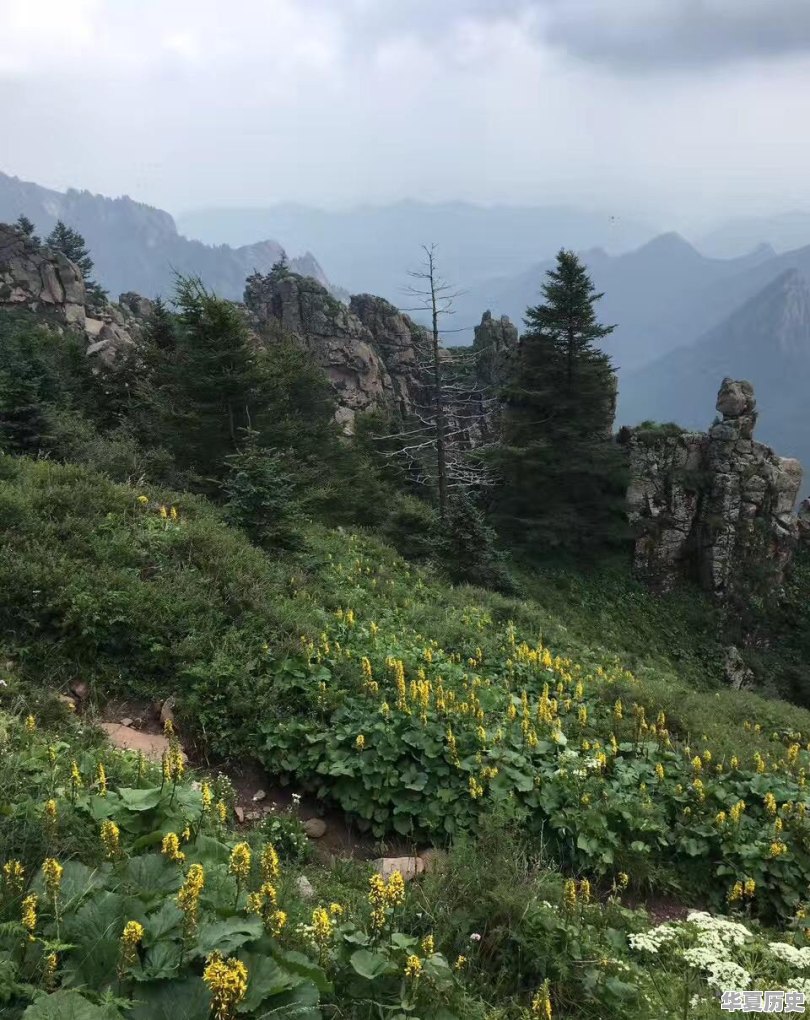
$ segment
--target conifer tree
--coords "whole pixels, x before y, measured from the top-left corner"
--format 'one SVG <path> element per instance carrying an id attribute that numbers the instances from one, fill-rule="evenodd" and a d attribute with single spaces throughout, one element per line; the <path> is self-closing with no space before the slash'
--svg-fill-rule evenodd
<path id="1" fill-rule="evenodd" d="M 94 265 L 83 237 L 80 233 L 59 220 L 50 234 L 46 238 L 45 243 L 48 247 L 63 254 L 78 267 L 86 284 L 92 283 L 91 276 Z"/>
<path id="2" fill-rule="evenodd" d="M 599 323 L 594 306 L 600 298 L 584 266 L 574 252 L 561 250 L 542 288 L 543 302 L 527 310 L 526 327 L 502 395 L 504 403 L 501 441 L 494 458 L 501 482 L 495 497 L 495 512 L 501 531 L 520 544 L 542 552 L 556 547 L 584 551 L 608 544 L 624 535 L 624 459 L 611 437 L 617 386 L 610 359 L 597 345 L 615 329 Z"/>
<path id="3" fill-rule="evenodd" d="M 35 225 L 26 215 L 22 214 L 18 218 L 15 225 L 25 236 L 29 238 L 34 245 L 39 246 L 41 242 L 39 237 L 35 233 Z"/>

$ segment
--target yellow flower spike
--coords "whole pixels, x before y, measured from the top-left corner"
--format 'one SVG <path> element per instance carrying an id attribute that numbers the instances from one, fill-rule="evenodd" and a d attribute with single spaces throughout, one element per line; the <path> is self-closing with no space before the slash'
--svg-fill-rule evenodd
<path id="1" fill-rule="evenodd" d="M 103 762 L 99 762 L 97 766 L 97 783 L 99 796 L 106 797 L 108 789 L 106 770 Z"/>
<path id="2" fill-rule="evenodd" d="M 228 812 L 226 804 L 224 800 L 220 799 L 215 806 L 217 817 L 220 823 L 224 825 L 227 819 Z"/>
<path id="3" fill-rule="evenodd" d="M 586 878 L 580 881 L 578 893 L 581 902 L 586 905 L 590 903 L 591 897 L 591 887 L 588 879 Z"/>
<path id="4" fill-rule="evenodd" d="M 121 971 L 133 966 L 138 959 L 138 948 L 143 940 L 144 934 L 144 926 L 137 921 L 129 921 L 124 924 L 121 934 L 121 955 L 119 969 Z"/>
<path id="5" fill-rule="evenodd" d="M 4 883 L 9 890 L 14 895 L 19 895 L 22 891 L 24 887 L 25 871 L 22 864 L 19 860 L 13 859 L 6 862 L 3 866 L 3 875 Z"/>
<path id="6" fill-rule="evenodd" d="M 739 760 L 736 755 L 732 755 L 729 764 L 732 769 L 737 769 L 739 765 Z"/>
<path id="7" fill-rule="evenodd" d="M 137 502 L 142 505 L 148 504 L 149 500 L 146 495 L 141 494 L 137 498 Z"/>
<path id="8" fill-rule="evenodd" d="M 316 944 L 322 951 L 331 943 L 334 931 L 334 925 L 329 913 L 324 907 L 320 906 L 313 910 L 311 921 L 312 937 Z"/>
<path id="9" fill-rule="evenodd" d="M 329 906 L 329 912 L 331 916 L 336 917 L 341 917 L 345 912 L 344 907 L 340 904 L 335 902 L 331 902 Z"/>
<path id="10" fill-rule="evenodd" d="M 179 863 L 185 860 L 185 853 L 181 851 L 179 838 L 176 833 L 172 832 L 166 834 L 163 838 L 161 846 L 161 852 L 169 860 L 173 862 Z"/>
<path id="11" fill-rule="evenodd" d="M 159 509 L 159 514 L 161 518 L 165 520 L 168 519 L 168 511 L 165 505 L 161 505 Z"/>
<path id="12" fill-rule="evenodd" d="M 203 781 L 200 790 L 201 796 L 202 810 L 204 814 L 208 814 L 212 808 L 213 802 L 213 792 L 211 786 L 207 781 Z"/>
<path id="13" fill-rule="evenodd" d="M 663 780 L 665 777 L 665 771 L 663 766 L 660 762 L 656 764 L 655 769 L 656 775 L 659 780 Z"/>
<path id="14" fill-rule="evenodd" d="M 33 934 L 36 928 L 37 922 L 37 917 L 38 897 L 36 893 L 31 893 L 23 899 L 21 906 L 21 923 L 30 942 L 34 940 Z"/>
<path id="15" fill-rule="evenodd" d="M 433 934 L 428 934 L 422 938 L 420 945 L 423 953 L 427 956 L 431 956 L 435 951 L 435 943 Z"/>
<path id="16" fill-rule="evenodd" d="M 775 816 L 777 812 L 777 805 L 775 797 L 771 792 L 766 793 L 763 801 L 765 810 L 770 816 Z"/>
<path id="17" fill-rule="evenodd" d="M 216 952 L 206 959 L 206 966 L 203 972 L 203 981 L 208 987 L 212 998 L 211 1009 L 214 1020 L 232 1020 L 236 1015 L 236 1009 L 245 997 L 248 985 L 248 970 L 244 963 L 234 958 L 225 960 Z"/>
<path id="18" fill-rule="evenodd" d="M 459 955 L 453 965 L 453 970 L 457 972 L 463 969 L 466 965 L 468 961 L 467 957 L 463 955 Z"/>
<path id="19" fill-rule="evenodd" d="M 239 884 L 246 881 L 250 874 L 251 869 L 252 855 L 250 847 L 246 842 L 240 842 L 233 849 L 230 855 L 228 869 L 230 874 L 234 876 Z"/>
<path id="20" fill-rule="evenodd" d="M 563 900 L 564 906 L 568 909 L 572 909 L 576 907 L 577 901 L 577 891 L 576 882 L 572 879 L 567 879 L 564 884 L 563 895 Z"/>
<path id="21" fill-rule="evenodd" d="M 198 863 L 193 863 L 189 868 L 185 879 L 177 895 L 177 905 L 184 915 L 184 929 L 186 937 L 190 938 L 196 933 L 199 914 L 199 900 L 205 884 L 205 876 L 203 866 Z"/>
<path id="22" fill-rule="evenodd" d="M 693 770 L 697 773 L 701 772 L 703 767 L 703 763 L 701 757 L 696 756 L 692 759 L 691 763 Z"/>
<path id="23" fill-rule="evenodd" d="M 531 1003 L 530 1014 L 533 1020 L 552 1020 L 553 1017 L 550 996 L 548 979 L 546 979 L 533 998 Z"/>
<path id="24" fill-rule="evenodd" d="M 281 872 L 278 854 L 271 842 L 267 844 L 263 847 L 260 864 L 262 877 L 265 882 L 271 882 L 278 879 Z"/>
<path id="25" fill-rule="evenodd" d="M 744 893 L 743 884 L 737 880 L 727 894 L 727 900 L 729 904 L 740 902 L 742 900 Z"/>
<path id="26" fill-rule="evenodd" d="M 269 920 L 269 931 L 272 936 L 278 938 L 286 925 L 288 918 L 287 914 L 282 910 L 274 910 Z"/>
<path id="27" fill-rule="evenodd" d="M 785 843 L 776 839 L 775 841 L 771 843 L 768 854 L 769 858 L 777 858 L 786 853 L 788 849 Z"/>
<path id="28" fill-rule="evenodd" d="M 614 705 L 613 712 L 614 719 L 619 720 L 623 719 L 623 706 L 621 700 L 617 699 Z"/>
<path id="29" fill-rule="evenodd" d="M 414 954 L 411 954 L 407 957 L 404 969 L 405 977 L 414 980 L 418 979 L 422 970 L 422 962 L 420 958 Z"/>
<path id="30" fill-rule="evenodd" d="M 617 876 L 617 888 L 620 890 L 625 890 L 629 885 L 629 876 L 624 872 L 619 872 Z"/>
<path id="31" fill-rule="evenodd" d="M 36 720 L 32 714 L 28 714 L 24 722 L 24 728 L 26 733 L 30 735 L 34 733 L 37 729 Z"/>
<path id="32" fill-rule="evenodd" d="M 54 951 L 46 955 L 44 959 L 43 974 L 43 983 L 46 989 L 50 991 L 54 989 L 56 973 L 58 966 L 58 956 Z"/>
<path id="33" fill-rule="evenodd" d="M 366 743 L 364 734 L 358 734 L 355 740 L 355 748 L 360 751 L 364 750 Z"/>
<path id="34" fill-rule="evenodd" d="M 45 827 L 51 833 L 57 828 L 58 822 L 58 808 L 57 801 L 51 797 L 44 805 Z"/>
<path id="35" fill-rule="evenodd" d="M 50 897 L 55 900 L 59 895 L 61 887 L 63 868 L 59 862 L 53 858 L 46 858 L 43 863 L 42 868 L 46 889 Z"/>

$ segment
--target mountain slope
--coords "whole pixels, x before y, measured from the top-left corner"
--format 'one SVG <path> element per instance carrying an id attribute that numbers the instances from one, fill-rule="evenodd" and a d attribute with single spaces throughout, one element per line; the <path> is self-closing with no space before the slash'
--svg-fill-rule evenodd
<path id="1" fill-rule="evenodd" d="M 283 237 L 292 248 L 314 250 L 329 268 L 331 276 L 352 292 L 371 291 L 399 305 L 403 300 L 403 291 L 409 282 L 407 271 L 419 265 L 422 244 L 437 243 L 442 276 L 462 288 L 475 288 L 478 282 L 492 277 L 517 273 L 539 260 L 552 256 L 561 245 L 578 249 L 600 245 L 615 252 L 635 247 L 655 233 L 651 227 L 622 218 L 565 207 L 478 206 L 462 202 L 431 204 L 410 200 L 383 206 L 363 206 L 343 211 L 327 211 L 296 204 L 282 204 L 263 209 L 212 209 L 190 212 L 179 217 L 181 229 L 212 243 L 246 244 L 262 236 Z M 477 305 L 476 323 L 483 309 Z"/>
<path id="2" fill-rule="evenodd" d="M 810 240 L 810 213 L 798 210 L 769 216 L 757 216 L 739 217 L 725 221 L 696 241 L 697 248 L 708 255 L 724 258 L 733 257 L 750 250 L 756 245 L 765 242 L 771 245 L 778 251 L 786 251 L 806 245 Z"/>
<path id="3" fill-rule="evenodd" d="M 694 339 L 725 316 L 758 286 L 749 281 L 728 302 L 724 283 L 761 267 L 766 276 L 774 252 L 765 246 L 744 257 L 731 260 L 707 259 L 678 234 L 668 233 L 655 238 L 636 250 L 614 257 L 599 249 L 584 252 L 583 257 L 598 290 L 605 294 L 598 307 L 601 321 L 618 324 L 616 330 L 603 345 L 620 371 L 632 369 Z M 476 309 L 489 307 L 496 315 L 505 314 L 520 324 L 527 307 L 538 303 L 544 275 L 553 263 L 539 263 L 516 277 L 486 282 L 459 300 L 458 322 L 475 321 Z M 770 272 L 774 277 L 780 270 L 774 267 Z"/>
<path id="4" fill-rule="evenodd" d="M 255 270 L 266 273 L 280 255 L 283 247 L 276 241 L 268 240 L 237 248 L 222 245 L 213 247 L 180 235 L 171 214 L 125 197 L 110 198 L 72 189 L 62 193 L 0 173 L 0 222 L 14 222 L 21 213 L 27 215 L 43 235 L 50 231 L 59 218 L 76 229 L 85 237 L 95 263 L 95 277 L 112 295 L 133 290 L 150 297 L 173 292 L 175 273 L 199 276 L 205 284 L 223 297 L 241 299 L 246 277 Z M 291 260 L 291 267 L 304 275 L 311 275 L 326 285 L 324 273 L 312 255 L 308 253 L 302 258 Z"/>
<path id="5" fill-rule="evenodd" d="M 630 424 L 647 419 L 662 421 L 674 420 L 687 427 L 706 428 L 706 406 L 710 407 L 719 383 L 724 376 L 747 379 L 753 384 L 761 416 L 759 436 L 785 456 L 794 456 L 810 467 L 810 432 L 807 427 L 806 401 L 810 380 L 810 281 L 796 268 L 788 268 L 724 321 L 687 347 L 678 349 L 634 372 L 625 374 L 620 383 L 618 422 Z"/>

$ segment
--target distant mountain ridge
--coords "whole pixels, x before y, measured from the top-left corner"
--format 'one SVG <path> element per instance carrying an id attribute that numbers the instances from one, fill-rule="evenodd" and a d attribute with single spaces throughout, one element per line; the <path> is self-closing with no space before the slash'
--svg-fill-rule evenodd
<path id="1" fill-rule="evenodd" d="M 72 189 L 62 193 L 0 173 L 0 221 L 14 222 L 21 213 L 28 216 L 42 235 L 48 234 L 59 218 L 85 236 L 96 266 L 95 275 L 99 283 L 112 294 L 134 290 L 148 297 L 172 294 L 175 273 L 199 276 L 208 287 L 224 297 L 241 300 L 246 277 L 254 271 L 267 272 L 281 254 L 282 246 L 277 240 L 266 240 L 236 248 L 225 245 L 212 246 L 181 236 L 170 213 L 124 197 L 110 198 Z M 290 259 L 292 269 L 328 285 L 325 274 L 313 255 L 308 252 L 302 257 Z"/>
<path id="2" fill-rule="evenodd" d="M 334 280 L 354 293 L 368 290 L 396 304 L 404 303 L 404 291 L 409 282 L 408 270 L 419 266 L 422 245 L 437 243 L 440 274 L 455 287 L 475 291 L 479 283 L 492 277 L 516 274 L 541 259 L 549 258 L 562 246 L 578 249 L 599 246 L 616 253 L 634 248 L 655 234 L 655 227 L 619 216 L 562 206 L 482 206 L 464 202 L 431 203 L 407 200 L 383 205 L 369 205 L 334 211 L 290 203 L 251 209 L 206 209 L 188 212 L 177 217 L 182 230 L 212 243 L 246 244 L 262 236 L 282 237 L 291 247 L 316 251 Z"/>

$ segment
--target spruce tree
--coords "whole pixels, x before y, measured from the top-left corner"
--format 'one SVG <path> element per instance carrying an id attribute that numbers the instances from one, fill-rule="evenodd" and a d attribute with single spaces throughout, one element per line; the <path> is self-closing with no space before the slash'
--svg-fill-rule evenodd
<path id="1" fill-rule="evenodd" d="M 63 254 L 78 267 L 86 284 L 92 284 L 91 275 L 94 265 L 83 237 L 79 232 L 67 226 L 60 219 L 44 242 L 48 247 Z"/>
<path id="2" fill-rule="evenodd" d="M 41 242 L 39 237 L 35 233 L 35 225 L 26 215 L 22 214 L 18 218 L 15 225 L 25 236 L 29 238 L 34 245 L 39 246 Z"/>
<path id="3" fill-rule="evenodd" d="M 557 547 L 575 551 L 594 550 L 624 536 L 624 459 L 611 437 L 617 384 L 609 357 L 597 345 L 616 327 L 599 324 L 594 306 L 600 298 L 583 265 L 574 252 L 561 250 L 542 288 L 543 302 L 527 310 L 526 327 L 504 388 L 501 440 L 494 457 L 501 481 L 495 495 L 495 512 L 500 529 L 517 543 L 541 553 Z"/>

